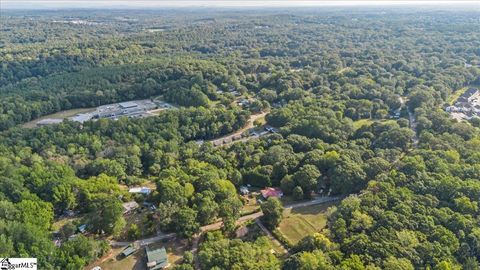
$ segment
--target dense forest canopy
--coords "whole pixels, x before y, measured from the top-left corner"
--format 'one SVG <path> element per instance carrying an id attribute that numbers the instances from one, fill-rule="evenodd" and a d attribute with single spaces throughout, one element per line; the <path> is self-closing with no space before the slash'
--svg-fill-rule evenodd
<path id="1" fill-rule="evenodd" d="M 198 249 L 198 264 L 204 269 L 477 269 L 480 258 L 480 121 L 476 118 L 461 122 L 451 119 L 444 109 L 452 96 L 465 87 L 480 84 L 480 26 L 478 10 L 426 11 L 370 9 L 352 11 L 336 9 L 299 10 L 288 11 L 133 11 L 13 11 L 2 14 L 0 51 L 0 257 L 37 257 L 42 269 L 81 269 L 109 250 L 107 237 L 119 238 L 126 226 L 121 203 L 135 200 L 142 204 L 146 198 L 129 193 L 127 188 L 150 181 L 156 188 L 148 198 L 157 208 L 144 222 L 147 232 L 173 232 L 190 240 L 204 225 L 223 220 L 222 232 L 208 233 Z M 291 248 L 287 257 L 272 256 L 267 238 L 244 240 L 232 238 L 243 204 L 237 190 L 243 185 L 258 187 L 280 187 L 285 195 L 298 200 L 308 199 L 317 191 L 346 197 L 341 203 L 330 210 L 326 229 L 306 237 Z M 68 120 L 58 125 L 27 129 L 21 125 L 35 118 L 68 109 L 92 107 L 116 102 L 158 97 L 179 107 L 148 118 L 88 121 L 82 124 Z M 267 112 L 265 122 L 277 131 L 261 138 L 249 138 L 218 148 L 208 141 L 242 129 L 252 114 Z M 57 248 L 52 241 L 53 223 L 70 212 L 75 212 L 91 234 L 66 241 L 79 224 L 68 223 L 55 232 L 65 242 Z M 233 91 L 253 101 L 249 108 L 238 106 Z M 177 269 L 191 269 L 191 264 L 181 264 Z M 277 210 L 265 203 L 264 212 Z"/>

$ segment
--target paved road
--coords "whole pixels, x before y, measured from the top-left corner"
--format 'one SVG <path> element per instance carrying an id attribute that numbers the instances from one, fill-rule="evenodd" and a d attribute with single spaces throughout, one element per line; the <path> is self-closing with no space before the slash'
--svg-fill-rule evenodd
<path id="1" fill-rule="evenodd" d="M 174 238 L 176 235 L 175 233 L 171 233 L 165 234 L 161 233 L 157 235 L 156 236 L 139 240 L 137 240 L 133 242 L 110 241 L 110 245 L 119 247 L 126 246 L 132 244 L 136 246 L 143 246 L 147 245 L 166 239 Z"/>
<path id="2" fill-rule="evenodd" d="M 315 205 L 328 202 L 339 200 L 343 198 L 342 196 L 333 196 L 329 197 L 318 197 L 315 199 L 308 201 L 291 204 L 284 206 L 285 209 L 289 209 L 303 207 Z"/>

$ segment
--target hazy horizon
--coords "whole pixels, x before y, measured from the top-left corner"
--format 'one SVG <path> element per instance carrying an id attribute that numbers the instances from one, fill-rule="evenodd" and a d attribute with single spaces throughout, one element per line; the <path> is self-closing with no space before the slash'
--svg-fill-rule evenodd
<path id="1" fill-rule="evenodd" d="M 112 1 L 104 0 L 3 0 L 0 5 L 1 9 L 60 9 L 83 8 L 171 8 L 194 7 L 232 7 L 236 8 L 249 7 L 301 7 L 344 6 L 407 6 L 411 5 L 420 6 L 439 6 L 478 5 L 480 10 L 480 5 L 479 1 L 465 0 L 448 0 L 444 1 L 424 0 L 419 1 L 403 0 L 398 1 L 394 0 L 344 1 L 343 0 L 331 1 L 301 0 L 297 1 L 287 0 L 269 0 L 265 1 L 251 0 L 238 1 L 215 0 L 204 1 L 194 0 L 167 1 L 163 0 L 147 0 L 139 1 L 117 0 Z"/>

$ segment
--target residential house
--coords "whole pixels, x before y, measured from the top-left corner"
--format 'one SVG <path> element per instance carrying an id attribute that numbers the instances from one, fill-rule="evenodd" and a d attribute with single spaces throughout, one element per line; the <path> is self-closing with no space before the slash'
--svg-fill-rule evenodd
<path id="1" fill-rule="evenodd" d="M 129 193 L 138 193 L 146 195 L 150 194 L 152 192 L 151 188 L 145 187 L 134 187 L 129 189 Z"/>
<path id="2" fill-rule="evenodd" d="M 275 188 L 269 187 L 262 190 L 261 189 L 261 193 L 263 197 L 263 198 L 268 199 L 269 197 L 273 197 L 280 198 L 283 196 L 283 193 L 281 189 L 279 188 Z"/>
<path id="3" fill-rule="evenodd" d="M 240 194 L 244 195 L 248 195 L 249 194 L 249 190 L 248 187 L 245 186 L 241 186 L 240 189 Z"/>
<path id="4" fill-rule="evenodd" d="M 166 250 L 164 247 L 157 249 L 150 249 L 148 246 L 145 248 L 147 260 L 147 264 L 146 265 L 149 270 L 153 270 L 164 269 L 169 266 L 167 254 Z"/>

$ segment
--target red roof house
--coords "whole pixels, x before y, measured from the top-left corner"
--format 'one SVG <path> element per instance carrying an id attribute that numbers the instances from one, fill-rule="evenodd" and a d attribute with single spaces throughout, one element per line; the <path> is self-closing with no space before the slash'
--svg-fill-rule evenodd
<path id="1" fill-rule="evenodd" d="M 274 197 L 281 198 L 283 195 L 283 193 L 281 189 L 279 188 L 275 188 L 269 187 L 262 190 L 261 191 L 262 196 L 266 199 L 270 197 Z"/>

